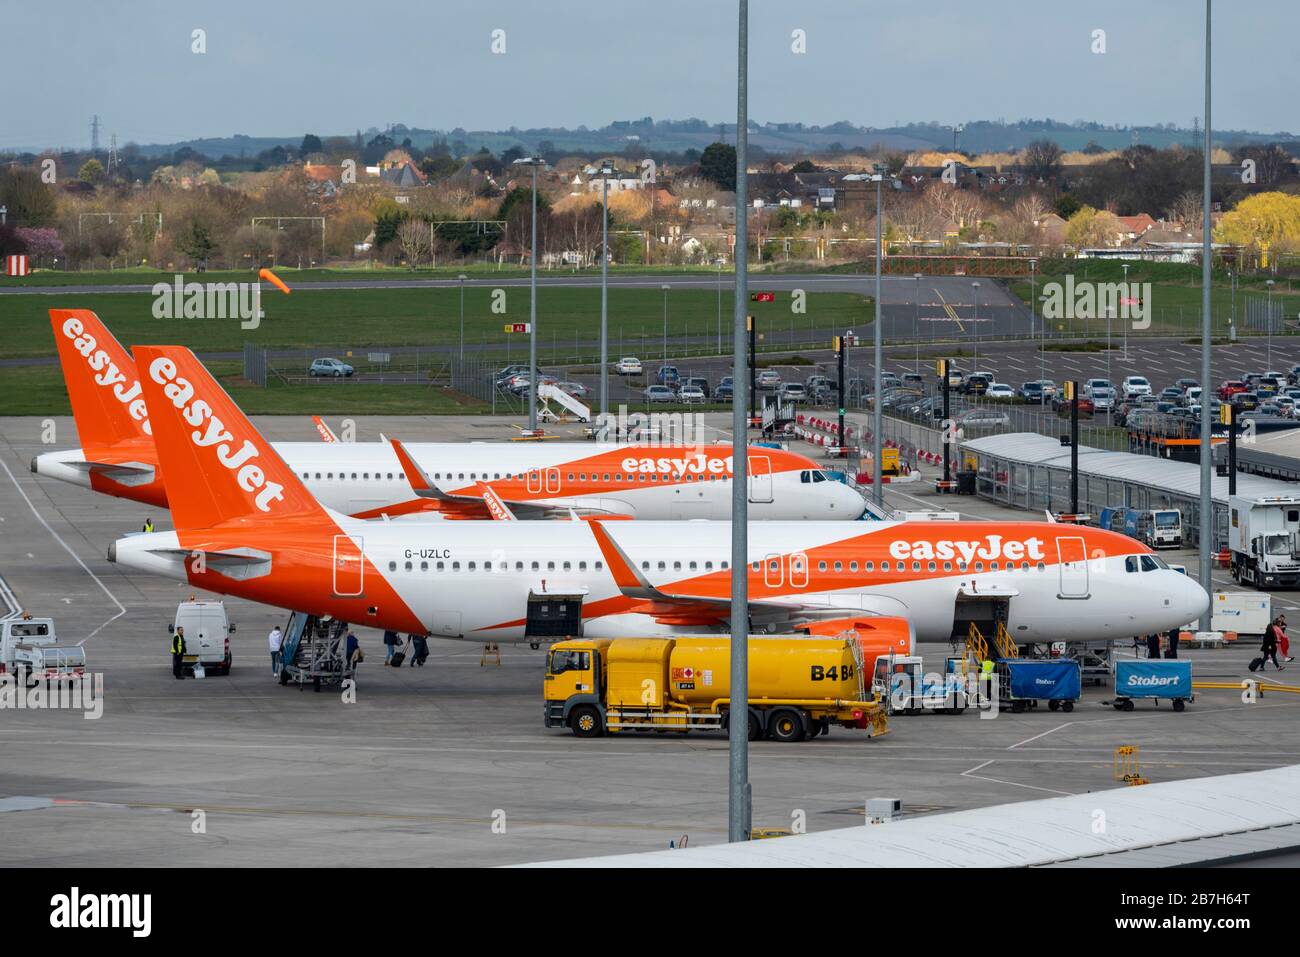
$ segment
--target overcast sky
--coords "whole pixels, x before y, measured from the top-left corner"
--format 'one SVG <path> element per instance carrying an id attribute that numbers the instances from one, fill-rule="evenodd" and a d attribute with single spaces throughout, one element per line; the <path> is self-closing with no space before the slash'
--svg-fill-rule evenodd
<path id="1" fill-rule="evenodd" d="M 2 28 L 8 91 L 0 99 L 0 146 L 88 146 L 90 117 L 97 112 L 119 142 L 168 142 L 204 136 L 334 134 L 397 122 L 425 128 L 473 130 L 588 125 L 644 116 L 732 121 L 735 117 L 736 7 L 734 0 L 543 0 L 409 0 L 405 3 L 278 0 L 133 0 L 128 4 L 76 1 L 55 4 L 4 0 Z M 1005 0 L 995 3 L 964 0 L 822 0 L 800 3 L 752 0 L 750 18 L 750 119 L 889 126 L 906 121 L 1043 118 L 1122 124 L 1190 123 L 1203 113 L 1203 2 L 1199 0 Z M 1300 102 L 1294 87 L 1300 29 L 1298 0 L 1222 0 L 1216 5 L 1214 127 L 1300 132 Z M 207 53 L 191 53 L 191 33 L 206 30 Z M 794 30 L 805 30 L 807 53 L 791 52 Z M 492 32 L 505 30 L 505 54 L 492 53 Z M 1092 53 L 1094 30 L 1105 30 L 1106 53 Z"/>

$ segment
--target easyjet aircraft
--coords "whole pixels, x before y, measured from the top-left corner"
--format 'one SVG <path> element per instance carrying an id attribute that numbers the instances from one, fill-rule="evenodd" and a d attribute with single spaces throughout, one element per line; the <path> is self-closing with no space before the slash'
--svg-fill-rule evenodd
<path id="1" fill-rule="evenodd" d="M 578 514 L 658 519 L 727 518 L 731 510 L 731 446 L 727 445 L 660 447 L 598 443 L 409 443 L 401 454 L 388 443 L 337 443 L 323 422 L 316 421 L 324 442 L 275 443 L 275 449 L 305 485 L 326 507 L 360 518 L 433 513 L 436 518 L 500 518 L 492 500 L 500 501 L 520 519 Z M 162 508 L 169 504 L 134 361 L 91 310 L 53 310 L 49 313 L 83 448 L 41 454 L 32 460 L 33 472 Z M 862 495 L 832 479 L 811 459 L 785 450 L 754 447 L 748 457 L 751 514 L 754 519 L 859 519 L 867 508 Z"/>
<path id="2" fill-rule="evenodd" d="M 476 640 L 539 641 L 539 634 L 644 635 L 726 628 L 729 615 L 731 527 L 727 522 L 368 523 L 333 512 L 318 502 L 189 351 L 180 347 L 141 347 L 136 352 L 164 474 L 185 476 L 168 488 L 176 531 L 133 535 L 110 545 L 109 559 L 123 566 L 166 575 L 204 589 L 377 628 Z M 857 629 L 878 650 L 911 650 L 915 639 L 940 641 L 965 632 L 968 622 L 1003 621 L 1016 642 L 1122 638 L 1183 625 L 1206 610 L 1208 594 L 1136 541 L 1111 531 L 1052 523 L 884 522 L 861 525 L 805 521 L 756 523 L 749 528 L 750 627 L 772 631 Z"/>

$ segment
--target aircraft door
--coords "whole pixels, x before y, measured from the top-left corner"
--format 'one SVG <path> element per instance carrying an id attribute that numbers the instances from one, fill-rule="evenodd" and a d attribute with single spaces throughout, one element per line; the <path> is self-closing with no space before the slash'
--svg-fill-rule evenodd
<path id="1" fill-rule="evenodd" d="M 1060 573 L 1060 589 L 1058 594 L 1059 598 L 1082 599 L 1089 597 L 1089 575 L 1086 546 L 1082 537 L 1058 537 L 1057 545 Z"/>
<path id="2" fill-rule="evenodd" d="M 783 558 L 779 553 L 769 553 L 763 557 L 763 574 L 765 587 L 779 587 L 784 583 Z"/>
<path id="3" fill-rule="evenodd" d="M 750 455 L 748 459 L 749 479 L 749 501 L 756 503 L 769 503 L 773 501 L 773 482 L 770 457 Z"/>
<path id="4" fill-rule="evenodd" d="M 541 470 L 537 469 L 531 469 L 526 474 L 526 488 L 529 493 L 540 493 L 543 488 L 543 482 Z"/>
<path id="5" fill-rule="evenodd" d="M 790 556 L 789 563 L 789 585 L 794 588 L 804 588 L 808 586 L 809 576 L 808 559 L 805 553 L 797 552 Z"/>
<path id="6" fill-rule="evenodd" d="M 552 467 L 547 469 L 545 475 L 545 489 L 548 494 L 558 494 L 560 491 L 560 469 Z"/>
<path id="7" fill-rule="evenodd" d="M 364 560 L 362 555 L 363 539 L 344 535 L 334 535 L 334 545 L 333 572 L 333 591 L 335 597 L 355 597 L 363 594 Z"/>

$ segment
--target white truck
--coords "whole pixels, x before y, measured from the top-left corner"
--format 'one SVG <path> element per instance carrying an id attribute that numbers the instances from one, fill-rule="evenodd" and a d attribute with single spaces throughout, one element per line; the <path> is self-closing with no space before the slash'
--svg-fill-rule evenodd
<path id="1" fill-rule="evenodd" d="M 173 635 L 178 628 L 183 628 L 186 645 L 186 653 L 183 658 L 183 668 L 193 671 L 196 664 L 201 664 L 204 672 L 221 675 L 229 675 L 233 660 L 231 652 L 229 635 L 236 631 L 235 625 L 229 621 L 225 607 L 221 601 L 199 600 L 193 598 L 178 604 L 174 621 L 166 626 L 168 634 Z"/>
<path id="2" fill-rule="evenodd" d="M 1231 569 L 1234 580 L 1261 588 L 1290 588 L 1300 584 L 1300 496 L 1277 496 L 1259 497 L 1231 496 L 1229 503 L 1229 518 L 1228 541 L 1231 558 Z"/>
<path id="3" fill-rule="evenodd" d="M 20 676 L 26 686 L 38 681 L 57 681 L 81 678 L 85 674 L 86 662 L 84 649 L 74 646 L 64 647 L 58 645 L 53 619 L 23 616 L 0 620 L 0 673 L 10 673 Z"/>

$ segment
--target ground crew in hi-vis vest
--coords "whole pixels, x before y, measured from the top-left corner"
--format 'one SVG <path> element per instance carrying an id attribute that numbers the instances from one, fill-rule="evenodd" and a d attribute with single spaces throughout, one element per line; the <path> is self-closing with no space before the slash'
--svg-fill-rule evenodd
<path id="1" fill-rule="evenodd" d="M 174 678 L 183 679 L 183 657 L 186 652 L 186 645 L 183 627 L 177 627 L 171 641 L 172 664 Z"/>

